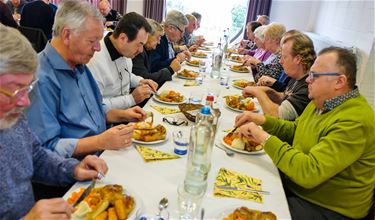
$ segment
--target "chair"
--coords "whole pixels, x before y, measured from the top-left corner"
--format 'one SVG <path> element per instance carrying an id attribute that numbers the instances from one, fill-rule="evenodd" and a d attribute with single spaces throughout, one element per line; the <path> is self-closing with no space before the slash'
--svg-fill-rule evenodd
<path id="1" fill-rule="evenodd" d="M 41 29 L 28 27 L 23 26 L 19 26 L 18 30 L 28 39 L 37 53 L 38 53 L 44 49 L 48 41 L 47 38 Z"/>

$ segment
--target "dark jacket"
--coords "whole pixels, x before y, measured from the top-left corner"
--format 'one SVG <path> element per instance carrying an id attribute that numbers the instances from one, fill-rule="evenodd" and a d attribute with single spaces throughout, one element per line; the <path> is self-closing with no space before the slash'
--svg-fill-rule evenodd
<path id="1" fill-rule="evenodd" d="M 146 51 L 144 47 L 144 51 L 136 56 L 132 61 L 133 63 L 133 67 L 132 72 L 136 75 L 140 76 L 146 79 L 151 79 L 159 84 L 159 88 L 167 81 L 168 81 L 172 80 L 172 76 L 174 73 L 173 69 L 170 67 L 164 68 L 154 72 L 151 71 L 150 53 L 150 51 Z"/>
<path id="2" fill-rule="evenodd" d="M 161 37 L 160 43 L 156 48 L 155 50 L 151 50 L 150 52 L 151 72 L 156 72 L 164 68 L 167 68 L 170 64 L 174 58 L 169 59 L 168 41 L 166 35 L 165 35 Z"/>
<path id="3" fill-rule="evenodd" d="M 4 25 L 12 27 L 17 28 L 18 26 L 14 19 L 13 18 L 12 14 L 10 10 L 6 4 L 1 1 L 0 2 L 0 23 L 4 24 Z"/>

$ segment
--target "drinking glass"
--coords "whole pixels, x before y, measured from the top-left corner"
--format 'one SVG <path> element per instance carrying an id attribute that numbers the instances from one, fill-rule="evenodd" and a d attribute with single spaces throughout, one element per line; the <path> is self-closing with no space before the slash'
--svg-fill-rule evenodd
<path id="1" fill-rule="evenodd" d="M 201 104 L 202 102 L 203 97 L 203 93 L 200 91 L 194 90 L 196 91 L 192 91 L 190 94 L 189 101 L 189 103 L 196 104 Z"/>
<path id="2" fill-rule="evenodd" d="M 173 134 L 173 141 L 175 146 L 174 147 L 174 153 L 179 155 L 183 155 L 187 154 L 187 152 L 189 141 L 189 137 L 188 132 L 180 130 L 178 131 L 174 131 Z"/>
<path id="3" fill-rule="evenodd" d="M 205 191 L 201 191 L 201 193 L 197 194 L 192 194 L 186 191 L 184 185 L 185 184 L 180 184 L 177 190 L 178 194 L 178 203 L 179 215 L 180 219 L 187 220 L 194 219 L 197 215 L 200 209 L 201 204 Z"/>
<path id="4" fill-rule="evenodd" d="M 220 77 L 220 85 L 225 86 L 227 87 L 229 84 L 230 77 L 228 73 L 223 72 Z"/>

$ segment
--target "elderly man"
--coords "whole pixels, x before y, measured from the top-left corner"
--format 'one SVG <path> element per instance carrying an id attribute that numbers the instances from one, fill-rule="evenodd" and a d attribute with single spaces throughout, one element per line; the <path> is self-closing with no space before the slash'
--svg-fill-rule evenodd
<path id="1" fill-rule="evenodd" d="M 270 19 L 269 16 L 265 15 L 257 15 L 257 20 L 255 20 L 263 25 L 268 25 L 270 23 Z"/>
<path id="2" fill-rule="evenodd" d="M 161 37 L 164 33 L 163 28 L 158 22 L 152 19 L 147 19 L 152 29 L 151 33 L 148 37 L 146 44 L 144 46 L 143 52 L 134 57 L 132 61 L 133 63 L 133 70 L 132 68 L 133 73 L 137 75 L 147 79 L 151 79 L 157 83 L 160 88 L 166 81 L 172 80 L 172 75 L 176 72 L 181 69 L 180 62 L 176 59 L 173 60 L 169 66 L 160 70 L 156 72 L 151 72 L 151 65 L 149 55 L 150 57 L 150 50 L 154 50 L 160 42 Z"/>
<path id="3" fill-rule="evenodd" d="M 186 58 L 190 59 L 190 53 L 187 49 L 182 51 L 176 55 L 173 45 L 176 43 L 183 37 L 184 31 L 188 22 L 185 16 L 180 12 L 175 10 L 171 10 L 167 15 L 164 24 L 164 29 L 165 35 L 161 37 L 160 43 L 155 50 L 150 51 L 151 71 L 155 72 L 168 67 L 174 59 L 177 59 L 181 64 Z"/>
<path id="4" fill-rule="evenodd" d="M 115 23 L 113 22 L 116 22 L 120 20 L 122 16 L 120 13 L 113 9 L 111 9 L 111 6 L 109 1 L 107 0 L 100 0 L 98 4 L 98 8 L 101 14 L 102 14 L 106 21 L 105 24 L 106 26 L 111 28 L 114 29 L 116 25 L 114 25 Z"/>
<path id="5" fill-rule="evenodd" d="M 8 0 L 7 5 L 12 13 L 15 14 L 21 14 L 22 12 L 23 7 L 27 2 L 24 0 Z"/>
<path id="6" fill-rule="evenodd" d="M 309 96 L 312 100 L 303 113 L 295 122 L 286 121 L 253 113 L 246 113 L 236 117 L 236 126 L 242 125 L 240 129 L 241 134 L 263 144 L 266 152 L 278 167 L 286 176 L 284 186 L 291 192 L 288 196 L 289 208 L 293 219 L 357 219 L 365 217 L 368 213 L 374 202 L 373 198 L 375 182 L 375 119 L 374 112 L 356 86 L 356 56 L 346 49 L 331 47 L 322 50 L 313 65 L 307 79 L 309 92 Z M 260 129 L 257 125 L 261 125 L 264 130 Z"/>
<path id="7" fill-rule="evenodd" d="M 184 34 L 181 40 L 182 45 L 186 45 L 188 47 L 192 46 L 193 42 L 192 41 L 192 34 L 196 28 L 197 23 L 197 19 L 192 15 L 191 14 L 187 14 L 185 15 L 188 21 L 188 25 L 186 26 Z"/>
<path id="8" fill-rule="evenodd" d="M 98 87 L 90 71 L 85 65 L 93 56 L 95 52 L 100 50 L 100 41 L 103 35 L 103 18 L 97 9 L 85 1 L 65 0 L 59 6 L 55 19 L 53 30 L 53 39 L 39 55 L 40 67 L 38 71 L 39 80 L 35 91 L 35 99 L 27 113 L 32 129 L 45 146 L 65 157 L 79 156 L 97 152 L 106 149 L 117 149 L 130 146 L 133 130 L 132 126 L 119 125 L 106 130 L 106 123 L 115 123 L 126 121 L 143 120 L 147 114 L 139 107 L 123 110 L 116 109 L 110 110 L 102 103 L 102 97 Z"/>
<path id="9" fill-rule="evenodd" d="M 127 14 L 120 20 L 113 33 L 110 31 L 100 43 L 102 50 L 96 53 L 89 63 L 88 66 L 97 82 L 104 99 L 104 103 L 111 109 L 126 109 L 137 104 L 150 97 L 153 92 L 156 92 L 157 84 L 153 81 L 137 76 L 132 73 L 132 60 L 130 60 L 143 51 L 143 47 L 147 40 L 151 28 L 146 19 L 142 16 L 133 12 Z M 130 93 L 130 88 L 135 88 L 131 94 Z"/>
<path id="10" fill-rule="evenodd" d="M 2 176 L 0 183 L 1 202 L 0 211 L 1 219 L 69 219 L 73 209 L 63 198 L 57 198 L 39 201 L 35 204 L 34 197 L 31 185 L 31 180 L 42 182 L 54 185 L 64 185 L 72 183 L 76 180 L 84 180 L 96 178 L 99 172 L 103 173 L 107 173 L 107 167 L 104 161 L 94 156 L 88 156 L 80 162 L 74 158 L 66 159 L 42 147 L 29 128 L 26 120 L 22 113 L 23 110 L 30 105 L 28 94 L 33 87 L 35 80 L 34 74 L 37 68 L 37 55 L 26 38 L 21 35 L 16 29 L 6 27 L 0 24 L 0 30 L 2 38 L 0 42 L 0 152 L 0 169 Z"/>
<path id="11" fill-rule="evenodd" d="M 292 34 L 286 33 L 285 34 L 281 41 L 282 47 L 282 51 L 280 63 L 282 64 L 285 72 L 291 79 L 288 83 L 284 92 L 279 92 L 267 86 L 248 86 L 243 90 L 243 94 L 245 97 L 252 96 L 257 98 L 265 114 L 288 120 L 293 120 L 301 114 L 309 102 L 306 79 L 308 74 L 308 72 L 316 57 L 313 44 L 310 38 L 306 35 L 300 32 L 293 31 Z"/>

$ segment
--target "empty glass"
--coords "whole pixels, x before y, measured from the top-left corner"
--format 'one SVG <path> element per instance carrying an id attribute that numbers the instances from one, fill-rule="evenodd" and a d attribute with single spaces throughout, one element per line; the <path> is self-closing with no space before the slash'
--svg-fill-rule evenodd
<path id="1" fill-rule="evenodd" d="M 194 91 L 193 90 L 190 94 L 189 101 L 189 103 L 196 104 L 201 104 L 202 102 L 203 97 L 203 93 L 201 91 L 197 90 Z"/>
<path id="2" fill-rule="evenodd" d="M 203 74 L 207 73 L 206 72 L 207 65 L 206 61 L 202 60 L 199 62 L 199 72 Z"/>
<path id="3" fill-rule="evenodd" d="M 228 73 L 222 73 L 220 77 L 220 85 L 225 86 L 227 87 L 229 84 L 229 80 L 230 78 Z"/>

